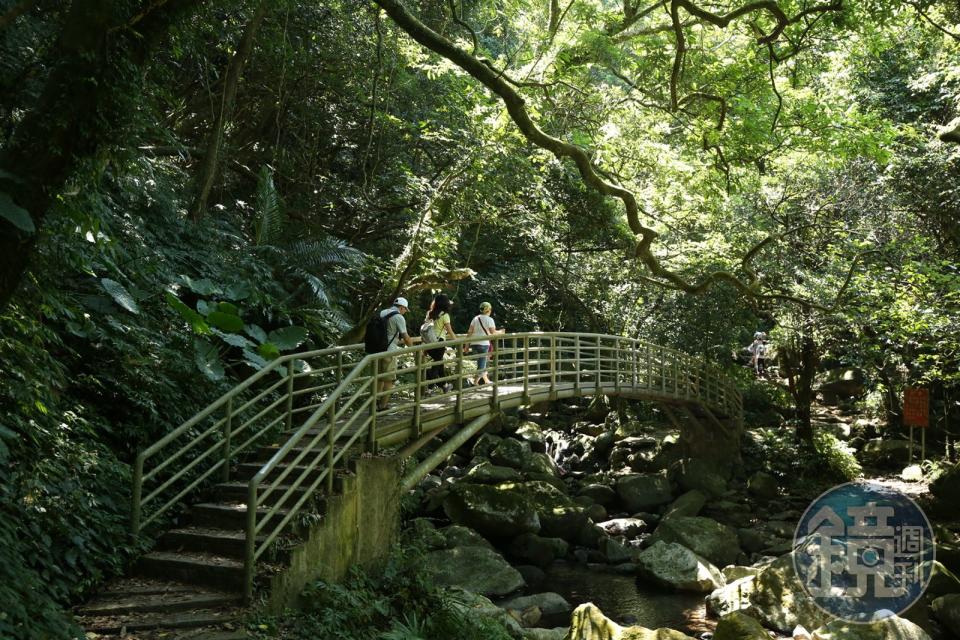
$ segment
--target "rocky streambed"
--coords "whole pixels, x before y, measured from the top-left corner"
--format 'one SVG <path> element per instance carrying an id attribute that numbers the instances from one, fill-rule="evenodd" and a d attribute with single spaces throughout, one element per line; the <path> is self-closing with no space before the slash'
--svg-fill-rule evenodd
<path id="1" fill-rule="evenodd" d="M 409 532 L 427 546 L 426 565 L 438 583 L 467 593 L 472 606 L 503 620 L 516 638 L 587 640 L 623 638 L 682 638 L 749 639 L 770 637 L 944 639 L 960 635 L 960 581 L 943 565 L 937 562 L 932 588 L 905 616 L 870 625 L 845 625 L 832 620 L 805 595 L 794 572 L 791 554 L 793 531 L 810 497 L 787 496 L 775 477 L 761 471 L 747 474 L 722 462 L 682 458 L 676 432 L 631 420 L 603 408 L 558 404 L 501 418 L 422 481 L 415 491 L 416 515 L 407 523 Z"/>

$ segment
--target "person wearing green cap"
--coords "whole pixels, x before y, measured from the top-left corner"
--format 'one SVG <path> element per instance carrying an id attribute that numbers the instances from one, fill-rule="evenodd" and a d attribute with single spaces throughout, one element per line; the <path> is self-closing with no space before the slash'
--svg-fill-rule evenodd
<path id="1" fill-rule="evenodd" d="M 484 300 L 479 307 L 480 313 L 472 320 L 467 332 L 467 337 L 475 335 L 483 335 L 487 336 L 504 333 L 503 329 L 497 329 L 494 320 L 491 316 L 492 312 L 492 305 Z M 474 385 L 489 384 L 490 380 L 486 371 L 488 357 L 488 353 L 493 350 L 490 340 L 483 340 L 471 344 L 471 352 L 477 356 L 477 371 L 475 379 L 472 381 Z"/>

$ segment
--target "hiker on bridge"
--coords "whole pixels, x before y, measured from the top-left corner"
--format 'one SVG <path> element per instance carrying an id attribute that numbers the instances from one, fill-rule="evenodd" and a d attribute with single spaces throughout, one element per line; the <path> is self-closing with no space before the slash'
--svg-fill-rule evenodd
<path id="1" fill-rule="evenodd" d="M 404 316 L 409 310 L 408 301 L 402 297 L 398 297 L 394 301 L 392 306 L 379 312 L 379 317 L 386 323 L 387 353 L 395 352 L 401 348 L 401 342 L 409 347 L 414 345 L 408 333 Z M 378 402 L 378 410 L 384 410 L 388 407 L 390 396 L 390 390 L 395 386 L 396 376 L 397 358 L 395 354 L 379 361 L 377 387 L 378 393 L 383 393 Z"/>
<path id="2" fill-rule="evenodd" d="M 436 343 L 440 346 L 426 351 L 435 364 L 427 370 L 428 389 L 439 390 L 446 392 L 452 391 L 453 384 L 449 382 L 443 384 L 439 382 L 429 382 L 444 378 L 444 367 L 443 362 L 446 349 L 440 342 L 457 337 L 452 327 L 449 312 L 453 303 L 448 296 L 439 293 L 432 302 L 426 317 L 420 329 L 420 336 L 424 344 Z"/>
<path id="3" fill-rule="evenodd" d="M 480 313 L 472 320 L 467 333 L 467 337 L 484 334 L 488 336 L 505 333 L 505 329 L 497 329 L 494 320 L 491 316 L 492 312 L 492 305 L 485 301 L 480 304 Z M 471 344 L 471 352 L 478 357 L 476 378 L 472 381 L 473 385 L 489 384 L 490 380 L 486 368 L 489 353 L 495 349 L 489 340 L 483 340 Z"/>

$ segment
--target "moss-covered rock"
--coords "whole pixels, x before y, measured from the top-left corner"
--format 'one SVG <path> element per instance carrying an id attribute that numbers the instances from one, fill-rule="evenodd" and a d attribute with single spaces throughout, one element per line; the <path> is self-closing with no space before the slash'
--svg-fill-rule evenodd
<path id="1" fill-rule="evenodd" d="M 671 629 L 661 629 L 651 630 L 640 626 L 622 627 L 606 617 L 598 607 L 591 603 L 586 603 L 576 608 L 571 618 L 571 627 L 565 640 L 694 640 L 689 636 Z"/>
<path id="2" fill-rule="evenodd" d="M 678 543 L 719 566 L 724 566 L 735 563 L 741 552 L 738 537 L 734 530 L 712 519 L 703 517 L 672 517 L 662 520 L 651 538 L 652 542 L 660 541 Z"/>
<path id="3" fill-rule="evenodd" d="M 866 624 L 851 623 L 840 620 L 834 620 L 815 630 L 812 636 L 814 640 L 930 640 L 930 636 L 917 625 L 907 620 L 894 616 L 892 616 L 883 620 Z"/>
<path id="4" fill-rule="evenodd" d="M 937 598 L 932 602 L 931 607 L 934 615 L 940 623 L 956 637 L 960 637 L 960 593 L 954 593 Z"/>
<path id="5" fill-rule="evenodd" d="M 639 575 L 650 582 L 675 590 L 708 593 L 724 585 L 725 581 L 722 574 L 712 563 L 679 544 L 659 541 L 636 556 L 635 561 Z"/>
<path id="6" fill-rule="evenodd" d="M 536 509 L 526 492 L 517 489 L 519 485 L 515 483 L 505 483 L 497 485 L 486 485 L 466 483 L 459 483 L 450 491 L 443 503 L 443 508 L 448 517 L 454 522 L 474 529 L 486 537 L 511 538 L 521 533 L 536 533 L 540 531 L 541 525 Z"/>
<path id="7" fill-rule="evenodd" d="M 455 587 L 486 596 L 501 596 L 509 594 L 524 586 L 524 581 L 521 575 L 496 552 L 486 547 L 466 546 L 431 552 L 424 556 L 424 566 L 438 586 Z"/>
<path id="8" fill-rule="evenodd" d="M 546 567 L 556 559 L 566 556 L 569 550 L 569 545 L 564 539 L 543 537 L 530 533 L 525 533 L 513 539 L 507 548 L 508 555 L 519 562 L 531 564 L 541 567 Z"/>
<path id="9" fill-rule="evenodd" d="M 741 612 L 737 611 L 721 618 L 714 633 L 714 640 L 769 640 L 769 635 L 762 625 L 755 619 Z"/>
<path id="10" fill-rule="evenodd" d="M 650 509 L 668 503 L 672 500 L 672 494 L 670 484 L 666 477 L 661 474 L 626 474 L 618 478 L 616 484 L 616 490 L 621 502 L 627 511 L 631 513 Z"/>

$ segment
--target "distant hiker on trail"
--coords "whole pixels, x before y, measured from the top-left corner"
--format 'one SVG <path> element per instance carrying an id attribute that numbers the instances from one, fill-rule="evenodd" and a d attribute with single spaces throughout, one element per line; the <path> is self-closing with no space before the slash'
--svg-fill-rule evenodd
<path id="1" fill-rule="evenodd" d="M 401 341 L 408 347 L 414 345 L 407 332 L 406 323 L 403 316 L 409 309 L 407 300 L 401 296 L 394 300 L 392 307 L 382 310 L 367 324 L 367 333 L 365 337 L 365 345 L 367 353 L 394 352 L 401 348 Z M 390 397 L 390 390 L 395 386 L 396 376 L 397 358 L 394 356 L 378 360 L 378 370 L 377 389 L 378 393 L 385 392 L 378 400 L 377 408 L 383 410 L 387 408 Z"/>
<path id="2" fill-rule="evenodd" d="M 492 305 L 488 302 L 482 302 L 480 306 L 480 313 L 472 320 L 467 332 L 467 337 L 484 334 L 488 336 L 505 333 L 503 329 L 497 329 L 494 320 L 491 316 L 492 312 Z M 488 353 L 494 350 L 489 339 L 472 343 L 471 350 L 473 354 L 479 356 L 477 360 L 477 371 L 476 378 L 472 381 L 474 385 L 489 384 L 490 382 L 486 369 L 488 357 Z"/>
<path id="3" fill-rule="evenodd" d="M 767 346 L 766 345 L 766 333 L 757 331 L 754 335 L 754 340 L 747 349 L 751 355 L 751 365 L 754 370 L 757 377 L 764 377 L 766 374 L 766 367 L 765 363 Z"/>
<path id="4" fill-rule="evenodd" d="M 423 323 L 420 328 L 420 336 L 424 344 L 441 343 L 445 340 L 455 338 L 456 334 L 452 327 L 449 312 L 453 303 L 445 294 L 439 294 L 434 299 Z M 445 392 L 449 392 L 452 388 L 452 383 L 442 384 L 438 382 L 429 383 L 433 380 L 438 380 L 444 377 L 444 367 L 443 362 L 446 348 L 441 345 L 436 348 L 425 351 L 435 363 L 427 371 L 428 389 L 441 389 Z"/>

